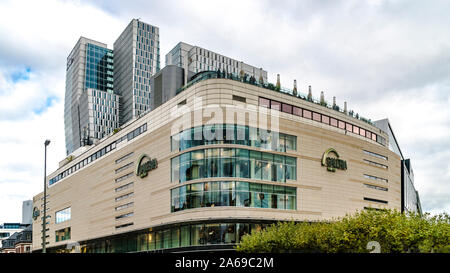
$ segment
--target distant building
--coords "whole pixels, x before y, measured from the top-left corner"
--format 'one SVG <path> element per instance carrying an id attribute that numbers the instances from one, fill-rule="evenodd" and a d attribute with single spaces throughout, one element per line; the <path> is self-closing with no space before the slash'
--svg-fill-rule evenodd
<path id="1" fill-rule="evenodd" d="M 178 89 L 184 85 L 184 69 L 179 67 L 175 65 L 167 65 L 160 71 L 150 78 L 150 85 L 152 90 L 152 94 L 150 102 L 150 107 L 152 110 L 163 104 L 172 98 L 176 96 Z"/>
<path id="2" fill-rule="evenodd" d="M 66 154 L 75 156 L 74 152 L 81 147 L 93 145 L 106 136 L 112 133 L 121 125 L 150 109 L 151 90 L 150 85 L 150 77 L 160 70 L 159 28 L 145 23 L 137 19 L 133 19 L 114 43 L 114 50 L 108 49 L 106 44 L 83 37 L 81 36 L 67 58 L 64 119 L 65 125 Z"/>
<path id="3" fill-rule="evenodd" d="M 69 155 L 79 148 L 86 145 L 91 145 L 94 140 L 100 139 L 105 135 L 113 132 L 113 130 L 119 126 L 118 111 L 118 96 L 113 93 L 113 51 L 107 48 L 107 45 L 81 36 L 67 59 L 65 101 L 64 120 L 65 126 L 66 154 Z"/>
<path id="4" fill-rule="evenodd" d="M 395 153 L 400 156 L 401 174 L 401 204 L 402 202 L 401 211 L 404 212 L 412 212 L 421 214 L 422 210 L 419 195 L 414 186 L 414 174 L 412 168 L 410 159 L 405 159 L 402 153 L 399 145 L 395 136 L 393 132 L 392 127 L 388 119 L 383 119 L 374 122 L 374 125 L 382 130 L 388 134 L 389 138 L 388 144 L 389 149 Z"/>
<path id="5" fill-rule="evenodd" d="M 231 58 L 197 46 L 193 46 L 183 42 L 179 42 L 165 57 L 166 65 L 175 65 L 184 69 L 186 73 L 184 83 L 187 83 L 188 79 L 187 71 L 191 71 L 195 73 L 211 70 L 215 71 L 219 70 L 238 75 L 244 74 L 255 77 L 258 82 L 260 79 L 265 83 L 267 83 L 267 71 L 262 69 Z"/>
<path id="6" fill-rule="evenodd" d="M 7 239 L 4 240 L 1 248 L 0 249 L 0 253 L 31 253 L 32 247 L 32 225 L 28 225 L 25 229 L 19 232 L 16 232 Z"/>
<path id="7" fill-rule="evenodd" d="M 32 223 L 32 219 L 33 201 L 31 200 L 25 200 L 27 201 L 23 201 L 22 210 L 22 224 L 30 224 Z"/>
<path id="8" fill-rule="evenodd" d="M 413 212 L 417 213 L 422 214 L 422 209 L 418 191 L 414 188 L 414 175 L 410 159 L 405 159 L 401 161 L 402 192 L 402 212 Z"/>
<path id="9" fill-rule="evenodd" d="M 114 57 L 115 61 L 114 76 L 114 89 L 117 94 L 121 95 L 121 104 L 122 110 L 120 113 L 120 125 L 125 123 L 149 109 L 151 93 L 150 84 L 150 77 L 160 70 L 159 28 L 143 22 L 137 19 L 133 19 L 114 43 Z"/>
<path id="10" fill-rule="evenodd" d="M 19 223 L 5 223 L 2 225 L 0 225 L 0 247 L 1 249 L 3 245 L 3 241 L 4 241 L 12 236 L 13 234 L 21 231 L 29 225 L 27 225 Z"/>

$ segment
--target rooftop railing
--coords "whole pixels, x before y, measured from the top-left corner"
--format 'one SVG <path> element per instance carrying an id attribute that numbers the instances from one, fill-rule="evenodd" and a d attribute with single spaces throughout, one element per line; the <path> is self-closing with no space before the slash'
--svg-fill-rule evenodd
<path id="1" fill-rule="evenodd" d="M 217 70 L 219 71 L 207 71 L 201 72 L 196 75 L 185 85 L 177 90 L 176 95 L 182 92 L 196 83 L 204 80 L 211 79 L 220 79 L 220 78 L 233 80 L 267 89 L 272 91 L 286 94 L 328 108 L 344 114 L 374 126 L 373 122 L 369 119 L 359 115 L 359 114 L 354 112 L 353 110 L 347 111 L 340 107 L 336 104 L 331 104 L 327 101 L 323 99 L 322 100 L 307 94 L 300 92 L 296 92 L 292 89 L 287 88 L 275 85 L 271 83 L 263 83 L 261 78 L 258 82 L 253 76 L 244 75 L 240 76 L 233 73 L 227 73 L 224 71 Z"/>

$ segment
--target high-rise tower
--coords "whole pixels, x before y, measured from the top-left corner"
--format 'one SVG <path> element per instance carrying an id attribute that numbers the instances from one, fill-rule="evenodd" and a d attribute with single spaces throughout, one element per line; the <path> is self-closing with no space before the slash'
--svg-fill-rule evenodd
<path id="1" fill-rule="evenodd" d="M 67 156 L 80 147 L 91 144 L 96 139 L 100 139 L 106 134 L 111 133 L 114 129 L 118 127 L 118 121 L 119 97 L 113 91 L 113 70 L 114 66 L 113 55 L 113 51 L 107 48 L 107 45 L 81 36 L 78 41 L 67 58 L 66 79 L 65 106 L 64 114 L 65 128 L 66 150 Z"/>
<path id="2" fill-rule="evenodd" d="M 114 89 L 121 97 L 120 124 L 123 124 L 142 113 L 150 108 L 150 99 L 151 93 L 150 82 L 150 77 L 154 74 L 159 71 L 160 67 L 159 30 L 159 28 L 140 21 L 139 19 L 133 19 L 114 43 L 114 58 L 115 62 L 114 79 Z"/>

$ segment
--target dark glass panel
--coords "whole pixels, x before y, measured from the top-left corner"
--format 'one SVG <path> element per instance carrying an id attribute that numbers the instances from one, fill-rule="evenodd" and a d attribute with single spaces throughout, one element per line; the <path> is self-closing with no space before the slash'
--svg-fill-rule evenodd
<path id="1" fill-rule="evenodd" d="M 302 114 L 302 109 L 294 106 L 293 109 L 293 114 L 297 116 L 300 116 L 301 118 Z"/>
<path id="2" fill-rule="evenodd" d="M 271 100 L 271 109 L 277 110 L 280 111 L 281 109 L 281 103 L 276 101 Z"/>
<path id="3" fill-rule="evenodd" d="M 320 122 L 321 122 L 321 114 L 314 112 L 313 113 L 313 120 Z"/>

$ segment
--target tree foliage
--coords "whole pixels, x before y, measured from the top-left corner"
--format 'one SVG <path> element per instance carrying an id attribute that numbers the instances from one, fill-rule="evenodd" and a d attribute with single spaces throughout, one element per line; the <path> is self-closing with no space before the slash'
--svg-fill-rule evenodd
<path id="1" fill-rule="evenodd" d="M 366 210 L 329 222 L 304 222 L 300 223 L 288 222 L 281 222 L 274 224 L 259 232 L 243 236 L 240 243 L 236 248 L 239 252 L 281 253 L 286 252 L 309 252 L 332 253 L 364 253 L 371 252 L 372 248 L 368 247 L 368 243 L 373 241 L 379 244 L 381 253 L 442 252 L 450 253 L 450 218 L 448 214 L 442 214 L 432 217 L 428 214 L 421 216 L 414 214 L 406 215 L 394 210 L 377 211 L 373 210 Z"/>

